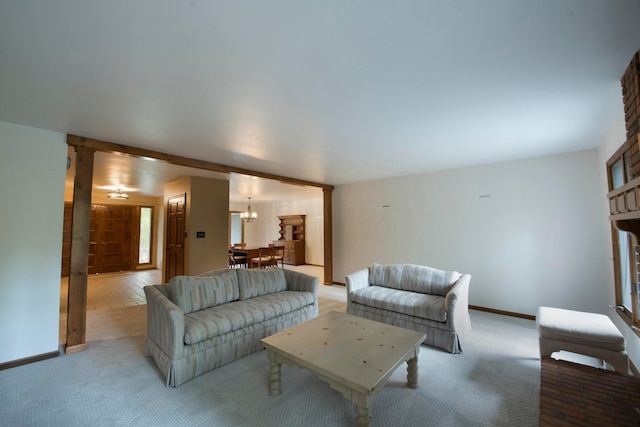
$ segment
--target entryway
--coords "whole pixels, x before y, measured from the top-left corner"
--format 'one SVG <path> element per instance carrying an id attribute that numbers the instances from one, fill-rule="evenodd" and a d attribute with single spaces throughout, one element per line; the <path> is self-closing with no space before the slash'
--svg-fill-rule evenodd
<path id="1" fill-rule="evenodd" d="M 158 268 L 133 272 L 125 272 L 89 275 L 87 282 L 87 305 L 86 309 L 87 317 L 86 341 L 110 338 L 127 324 L 127 316 L 138 320 L 138 316 L 131 316 L 130 309 L 138 309 L 146 311 L 146 301 L 143 286 L 162 283 L 162 272 Z M 60 322 L 59 345 L 66 345 L 68 288 L 68 277 L 62 277 L 60 285 Z M 146 323 L 129 326 L 142 334 L 146 334 Z"/>

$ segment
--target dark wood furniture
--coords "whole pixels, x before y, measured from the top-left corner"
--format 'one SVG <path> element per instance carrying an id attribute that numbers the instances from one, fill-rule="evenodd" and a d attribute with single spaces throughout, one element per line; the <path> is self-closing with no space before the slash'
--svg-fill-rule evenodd
<path id="1" fill-rule="evenodd" d="M 243 267 L 248 267 L 248 259 L 246 254 L 236 252 L 236 246 L 229 246 L 229 268 L 235 268 L 236 266 Z"/>
<path id="2" fill-rule="evenodd" d="M 284 258 L 285 250 L 284 246 L 280 245 L 273 245 L 273 258 L 275 266 L 277 267 L 278 263 L 280 263 L 282 268 L 284 268 Z"/>
<path id="3" fill-rule="evenodd" d="M 271 267 L 275 265 L 273 246 L 268 246 L 266 247 L 260 247 L 259 252 L 257 257 L 251 258 L 251 268 L 256 268 L 254 267 L 263 268 Z"/>
<path id="4" fill-rule="evenodd" d="M 305 264 L 305 215 L 285 215 L 278 217 L 280 221 L 279 228 L 280 238 L 274 244 L 284 246 L 284 264 L 297 265 Z"/>
<path id="5" fill-rule="evenodd" d="M 259 256 L 259 247 L 255 247 L 239 246 L 234 245 L 234 254 L 237 255 L 242 255 L 246 256 L 249 264 L 251 259 Z M 250 265 L 247 266 L 250 267 Z"/>

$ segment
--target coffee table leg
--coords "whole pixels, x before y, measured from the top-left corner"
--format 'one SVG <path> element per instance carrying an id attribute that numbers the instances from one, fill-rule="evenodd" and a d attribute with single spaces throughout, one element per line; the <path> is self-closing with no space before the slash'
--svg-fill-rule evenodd
<path id="1" fill-rule="evenodd" d="M 410 388 L 415 389 L 419 387 L 418 382 L 418 355 L 412 358 L 407 361 L 407 386 Z"/>
<path id="2" fill-rule="evenodd" d="M 276 361 L 276 357 L 274 353 L 268 351 L 268 356 L 270 363 L 270 373 L 269 392 L 270 396 L 277 396 L 281 394 L 281 364 Z"/>
<path id="3" fill-rule="evenodd" d="M 369 427 L 370 425 L 370 421 L 369 408 L 356 405 L 357 418 L 356 419 L 356 426 L 359 427 Z"/>

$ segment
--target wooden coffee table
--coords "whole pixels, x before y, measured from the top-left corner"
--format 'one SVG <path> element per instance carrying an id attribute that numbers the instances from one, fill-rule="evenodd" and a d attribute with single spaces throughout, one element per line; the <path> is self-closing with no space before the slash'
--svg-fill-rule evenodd
<path id="1" fill-rule="evenodd" d="M 355 403 L 357 413 L 356 426 L 370 426 L 370 413 L 373 397 L 378 393 L 395 370 L 406 361 L 407 365 L 407 387 L 418 388 L 418 359 L 419 347 L 425 338 L 425 334 L 338 312 L 332 311 L 291 328 L 260 340 L 266 349 L 270 364 L 270 377 L 269 392 L 271 396 L 281 395 L 281 364 L 286 364 L 305 368 L 315 373 L 333 388 Z"/>

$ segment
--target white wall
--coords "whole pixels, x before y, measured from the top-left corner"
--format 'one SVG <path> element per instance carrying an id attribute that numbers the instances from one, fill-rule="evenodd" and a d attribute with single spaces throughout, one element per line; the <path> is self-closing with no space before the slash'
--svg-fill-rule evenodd
<path id="1" fill-rule="evenodd" d="M 607 196 L 608 188 L 606 162 L 626 140 L 626 133 L 623 108 L 623 103 L 621 102 L 618 116 L 618 120 L 614 123 L 600 147 L 598 152 L 599 160 L 598 159 L 601 186 L 600 191 L 602 207 L 606 220 L 602 222 L 606 233 L 607 267 L 606 285 L 608 292 L 608 303 L 615 306 L 615 297 L 613 259 L 613 252 L 611 238 L 611 224 L 608 219 L 609 211 L 609 206 Z M 622 319 L 617 315 L 613 309 L 609 309 L 607 313 L 612 320 L 625 337 L 627 344 L 627 348 L 631 361 L 636 367 L 640 367 L 640 339 Z"/>
<path id="2" fill-rule="evenodd" d="M 0 347 L 0 363 L 12 361 L 57 351 L 59 335 L 60 284 L 63 211 L 67 148 L 65 135 L 4 122 L 0 122 L 0 145 L 2 152 L 0 159 L 0 192 L 3 202 L 0 208 L 0 240 L 2 244 L 0 250 Z"/>
<path id="3" fill-rule="evenodd" d="M 600 166 L 596 149 L 560 155 L 340 186 L 334 191 L 334 281 L 344 282 L 345 275 L 374 263 L 415 263 L 472 274 L 469 304 L 533 316 L 541 305 L 595 312 L 606 312 L 608 273 L 606 254 L 606 237 L 598 171 Z"/>

